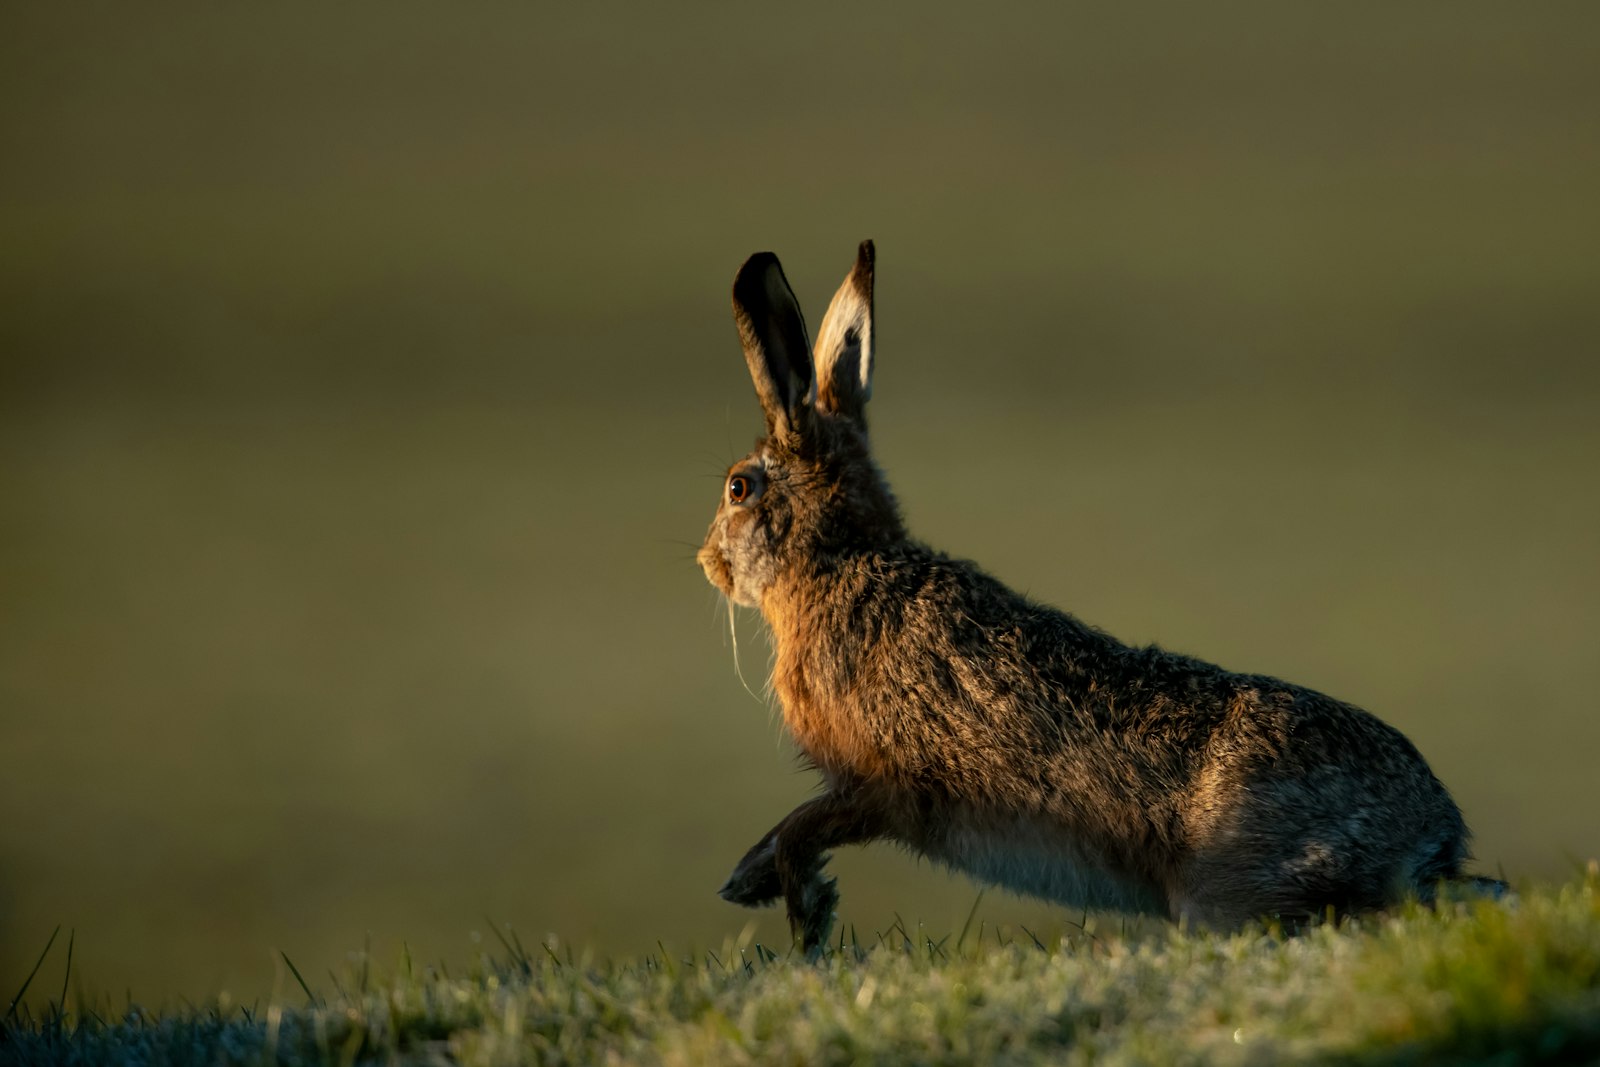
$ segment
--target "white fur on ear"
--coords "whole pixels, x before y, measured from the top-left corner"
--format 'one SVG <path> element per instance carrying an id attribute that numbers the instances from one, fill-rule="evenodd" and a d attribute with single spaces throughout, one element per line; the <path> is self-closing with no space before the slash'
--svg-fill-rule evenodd
<path id="1" fill-rule="evenodd" d="M 832 299 L 821 325 L 813 356 L 817 385 L 817 405 L 820 410 L 864 420 L 864 407 L 871 394 L 874 350 L 873 297 L 875 248 L 871 240 L 861 243 L 854 267 Z"/>

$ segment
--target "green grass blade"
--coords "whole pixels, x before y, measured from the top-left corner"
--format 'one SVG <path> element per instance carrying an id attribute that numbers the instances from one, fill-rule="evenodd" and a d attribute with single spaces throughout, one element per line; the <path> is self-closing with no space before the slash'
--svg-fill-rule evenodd
<path id="1" fill-rule="evenodd" d="M 59 1017 L 64 1017 L 67 992 L 69 987 L 71 974 L 75 941 L 75 927 L 69 933 L 69 940 L 66 952 L 66 962 L 62 988 L 58 1001 L 57 1013 Z"/>
<path id="2" fill-rule="evenodd" d="M 48 954 L 60 930 L 59 923 L 52 933 L 34 966 L 24 981 L 21 987 L 10 1001 L 6 1015 L 6 1021 L 11 1019 Z"/>
<path id="3" fill-rule="evenodd" d="M 986 888 L 980 888 L 976 896 L 958 936 L 955 948 L 958 954 L 960 952 L 984 897 Z"/>
<path id="4" fill-rule="evenodd" d="M 312 1005 L 317 1003 L 317 998 L 306 983 L 298 969 L 286 953 L 280 950 L 280 955 Z"/>

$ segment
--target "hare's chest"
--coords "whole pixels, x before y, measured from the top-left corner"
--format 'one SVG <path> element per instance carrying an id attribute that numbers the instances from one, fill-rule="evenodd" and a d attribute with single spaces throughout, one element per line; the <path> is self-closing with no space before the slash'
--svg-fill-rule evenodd
<path id="1" fill-rule="evenodd" d="M 797 744 L 810 760 L 831 777 L 874 779 L 890 774 L 892 770 L 883 739 L 878 737 L 856 703 L 798 663 L 788 662 L 780 655 L 774 675 L 774 689 L 780 700 L 786 726 Z"/>
<path id="2" fill-rule="evenodd" d="M 957 819 L 930 842 L 929 856 L 978 880 L 1021 894 L 1080 909 L 1101 909 L 1150 914 L 1166 914 L 1168 907 L 1159 889 L 1140 878 L 1118 870 L 1062 832 L 1031 817 L 1019 816 L 1001 820 Z"/>
<path id="3" fill-rule="evenodd" d="M 849 707 L 840 703 L 816 698 L 813 694 L 791 692 L 781 685 L 777 687 L 782 705 L 785 724 L 797 744 L 807 757 L 831 778 L 847 777 L 861 779 L 879 778 L 889 771 L 884 755 Z"/>

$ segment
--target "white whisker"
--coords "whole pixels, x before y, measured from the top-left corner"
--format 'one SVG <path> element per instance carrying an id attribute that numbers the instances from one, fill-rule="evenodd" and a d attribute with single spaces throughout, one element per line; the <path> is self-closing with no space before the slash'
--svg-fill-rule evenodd
<path id="1" fill-rule="evenodd" d="M 739 659 L 737 633 L 735 614 L 735 605 L 731 599 L 726 599 L 730 635 L 732 640 L 733 654 L 736 675 L 746 692 L 759 702 L 765 703 L 749 686 L 742 673 Z"/>

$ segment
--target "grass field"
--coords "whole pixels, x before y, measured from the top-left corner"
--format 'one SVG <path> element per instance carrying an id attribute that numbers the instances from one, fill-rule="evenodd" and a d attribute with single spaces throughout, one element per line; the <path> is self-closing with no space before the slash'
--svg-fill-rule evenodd
<path id="1" fill-rule="evenodd" d="M 161 1012 L 58 1001 L 41 1017 L 12 1018 L 0 1032 L 0 1060 L 17 1065 L 100 1063 L 237 1064 L 797 1064 L 802 1063 L 1351 1064 L 1571 1062 L 1600 1055 L 1600 868 L 1592 864 L 1583 878 L 1504 902 L 1464 901 L 1315 929 L 1290 939 L 1268 926 L 1225 937 L 1159 927 L 1132 936 L 1093 926 L 1048 944 L 1024 930 L 998 933 L 976 924 L 939 936 L 900 924 L 864 939 L 853 930 L 817 965 L 742 938 L 709 951 L 614 962 L 548 945 L 526 946 L 511 932 L 463 974 L 447 974 L 406 959 L 385 971 L 363 957 L 326 982 L 308 982 L 288 960 L 273 999 L 246 1007 L 226 1002 Z"/>

